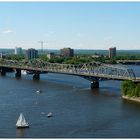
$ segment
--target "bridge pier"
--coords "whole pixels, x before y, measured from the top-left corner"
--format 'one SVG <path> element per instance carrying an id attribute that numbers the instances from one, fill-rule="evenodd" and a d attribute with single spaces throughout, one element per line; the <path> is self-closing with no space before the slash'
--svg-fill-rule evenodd
<path id="1" fill-rule="evenodd" d="M 4 76 L 6 75 L 6 70 L 7 69 L 3 68 L 1 70 L 1 75 Z"/>
<path id="2" fill-rule="evenodd" d="M 16 69 L 15 77 L 20 78 L 21 76 L 21 70 L 20 69 Z"/>
<path id="3" fill-rule="evenodd" d="M 35 73 L 33 76 L 33 80 L 39 80 L 40 78 L 40 74 L 39 73 Z"/>
<path id="4" fill-rule="evenodd" d="M 93 80 L 91 83 L 91 89 L 98 89 L 99 87 L 99 80 Z"/>

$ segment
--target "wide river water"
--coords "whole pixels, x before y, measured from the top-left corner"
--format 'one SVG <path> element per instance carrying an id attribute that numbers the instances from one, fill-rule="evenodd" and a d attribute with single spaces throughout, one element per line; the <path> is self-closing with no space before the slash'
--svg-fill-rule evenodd
<path id="1" fill-rule="evenodd" d="M 90 90 L 90 82 L 80 77 L 66 75 L 52 74 L 45 74 L 41 75 L 40 81 L 33 81 L 31 75 L 23 75 L 21 79 L 14 78 L 14 73 L 7 73 L 6 76 L 0 76 L 0 138 L 140 138 L 140 104 L 134 102 L 123 100 L 121 97 L 121 81 L 104 81 L 100 82 L 100 88 L 97 90 Z M 16 129 L 15 125 L 21 111 L 30 125 L 30 128 L 24 129 Z M 138 76 L 140 70 L 140 66 L 131 66 Z M 53 113 L 53 117 L 49 118 L 47 116 L 48 111 Z M 43 90 L 41 94 L 37 94 L 35 91 L 39 89 Z"/>

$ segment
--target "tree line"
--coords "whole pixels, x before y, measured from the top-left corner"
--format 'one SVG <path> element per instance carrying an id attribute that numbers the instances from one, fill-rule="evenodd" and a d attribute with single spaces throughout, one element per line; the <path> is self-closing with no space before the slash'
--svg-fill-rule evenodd
<path id="1" fill-rule="evenodd" d="M 140 55 L 119 55 L 113 58 L 109 58 L 103 55 L 101 55 L 98 57 L 94 57 L 91 55 L 76 55 L 73 57 L 54 57 L 50 59 L 48 59 L 47 54 L 42 54 L 38 56 L 39 57 L 35 59 L 38 59 L 52 63 L 70 64 L 75 64 L 88 63 L 93 61 L 97 61 L 102 63 L 115 64 L 116 64 L 116 60 L 137 60 L 139 59 L 140 61 Z M 10 60 L 15 60 L 19 61 L 27 58 L 23 55 L 19 55 L 12 54 L 8 55 L 4 58 Z"/>
<path id="2" fill-rule="evenodd" d="M 122 92 L 123 95 L 133 97 L 140 97 L 140 83 L 135 84 L 134 82 L 130 81 L 123 81 L 121 86 Z"/>

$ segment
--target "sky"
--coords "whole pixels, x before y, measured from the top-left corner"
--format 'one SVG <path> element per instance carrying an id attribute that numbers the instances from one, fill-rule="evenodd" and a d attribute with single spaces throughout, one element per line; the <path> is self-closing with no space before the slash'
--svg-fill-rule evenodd
<path id="1" fill-rule="evenodd" d="M 140 2 L 77 2 L 51 2 L 45 1 L 47 2 L 0 2 L 0 48 L 10 48 L 21 47 L 25 49 L 29 48 L 33 48 L 40 49 L 41 45 L 38 41 L 44 41 L 43 49 L 60 49 L 65 47 L 69 47 L 75 49 L 83 49 L 104 50 L 114 46 L 118 49 L 125 50 L 131 49 L 132 50 L 140 50 Z"/>

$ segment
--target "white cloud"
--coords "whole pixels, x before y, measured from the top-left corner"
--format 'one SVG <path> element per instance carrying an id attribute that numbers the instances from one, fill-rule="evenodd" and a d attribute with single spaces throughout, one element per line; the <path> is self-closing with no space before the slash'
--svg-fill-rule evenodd
<path id="1" fill-rule="evenodd" d="M 14 33 L 14 31 L 9 29 L 1 31 L 2 34 L 5 34 Z"/>

